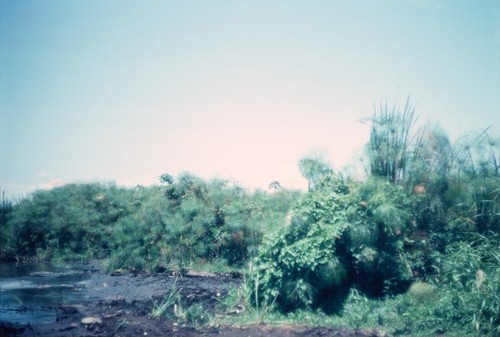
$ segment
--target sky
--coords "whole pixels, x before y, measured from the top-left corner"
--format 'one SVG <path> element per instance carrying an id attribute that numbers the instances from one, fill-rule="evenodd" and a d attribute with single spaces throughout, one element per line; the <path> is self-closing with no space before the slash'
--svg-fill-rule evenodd
<path id="1" fill-rule="evenodd" d="M 151 185 L 159 182 L 158 177 L 163 173 L 178 174 L 186 171 L 205 179 L 226 179 L 251 189 L 266 189 L 270 182 L 278 180 L 284 188 L 304 188 L 307 184 L 300 174 L 296 163 L 304 156 L 318 152 L 337 169 L 357 163 L 369 138 L 369 125 L 361 122 L 372 115 L 375 105 L 386 102 L 404 105 L 408 95 L 421 122 L 438 122 L 451 138 L 491 126 L 497 133 L 500 113 L 500 2 L 493 0 L 386 0 L 374 1 L 346 0 L 280 1 L 198 0 L 132 1 L 0 0 L 0 188 L 12 197 L 25 196 L 32 191 L 72 182 L 113 182 L 121 186 Z"/>

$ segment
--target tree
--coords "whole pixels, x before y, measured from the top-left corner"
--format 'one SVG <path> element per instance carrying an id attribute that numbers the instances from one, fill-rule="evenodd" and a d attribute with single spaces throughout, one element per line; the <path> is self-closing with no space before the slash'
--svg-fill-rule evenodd
<path id="1" fill-rule="evenodd" d="M 161 183 L 165 183 L 165 184 L 169 185 L 173 184 L 174 180 L 173 176 L 171 174 L 165 173 L 161 175 L 159 179 Z"/>
<path id="2" fill-rule="evenodd" d="M 310 155 L 306 156 L 299 160 L 298 165 L 300 171 L 303 177 L 307 179 L 308 183 L 308 190 L 310 191 L 314 190 L 323 177 L 329 174 L 333 171 L 330 164 L 325 162 L 320 155 Z"/>
<path id="3" fill-rule="evenodd" d="M 269 184 L 268 189 L 271 189 L 275 191 L 273 192 L 276 192 L 280 190 L 281 190 L 282 187 L 281 186 L 280 182 L 275 180 L 276 181 L 273 181 Z"/>

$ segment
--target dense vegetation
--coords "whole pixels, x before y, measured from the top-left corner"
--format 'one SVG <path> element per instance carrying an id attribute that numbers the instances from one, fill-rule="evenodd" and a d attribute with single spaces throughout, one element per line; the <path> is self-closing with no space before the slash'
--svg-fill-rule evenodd
<path id="1" fill-rule="evenodd" d="M 301 192 L 282 189 L 278 181 L 271 182 L 268 191 L 249 192 L 230 182 L 219 180 L 205 181 L 187 173 L 174 177 L 166 173 L 160 177 L 161 186 L 127 189 L 101 184 L 75 184 L 37 192 L 14 205 L 3 198 L 0 210 L 0 258 L 5 259 L 107 259 L 110 270 L 149 271 L 177 267 L 208 267 L 215 269 L 239 268 L 248 274 L 245 297 L 259 317 L 266 313 L 313 324 L 332 324 L 350 327 L 374 327 L 392 335 L 431 334 L 464 335 L 500 335 L 500 156 L 498 142 L 486 130 L 478 135 L 460 138 L 454 145 L 441 129 L 428 125 L 414 132 L 414 110 L 408 102 L 403 108 L 381 106 L 371 117 L 372 130 L 367 149 L 366 177 L 361 181 L 352 179 L 344 172 L 335 172 L 319 158 L 305 157 L 299 161 L 299 168 L 309 183 L 309 191 Z"/>
<path id="2" fill-rule="evenodd" d="M 401 112 L 383 107 L 373 115 L 371 136 L 367 148 L 369 164 L 367 177 L 362 181 L 355 181 L 327 171 L 322 175 L 322 179 L 294 206 L 291 224 L 262 245 L 259 255 L 255 260 L 249 283 L 250 300 L 257 307 L 274 307 L 285 313 L 314 309 L 327 313 L 338 313 L 342 319 L 336 323 L 364 327 L 378 326 L 394 335 L 420 332 L 423 336 L 454 331 L 460 335 L 500 335 L 500 181 L 498 144 L 486 131 L 474 137 L 463 137 L 454 146 L 440 129 L 428 125 L 413 134 L 414 114 L 408 103 Z"/>
<path id="3" fill-rule="evenodd" d="M 216 264 L 222 267 L 240 268 L 254 254 L 263 236 L 284 223 L 287 211 L 301 193 L 294 191 L 287 191 L 275 186 L 272 192 L 259 191 L 249 193 L 240 187 L 221 180 L 205 181 L 188 173 L 184 173 L 175 178 L 167 174 L 160 176 L 164 185 L 146 188 L 139 186 L 134 189 L 119 188 L 112 184 L 71 184 L 46 191 L 38 191 L 13 206 L 8 201 L 2 209 L 2 223 L 0 257 L 5 260 L 35 260 L 108 258 L 110 269 L 123 269 L 135 271 L 196 265 Z"/>

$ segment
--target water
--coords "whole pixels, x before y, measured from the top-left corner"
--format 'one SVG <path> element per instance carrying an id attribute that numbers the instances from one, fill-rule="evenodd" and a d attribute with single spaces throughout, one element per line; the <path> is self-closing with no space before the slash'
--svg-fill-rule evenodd
<path id="1" fill-rule="evenodd" d="M 74 266 L 64 267 L 54 267 L 49 265 L 29 264 L 0 263 L 0 322 L 6 322 L 19 325 L 47 323 L 55 321 L 56 317 L 54 306 L 60 304 L 71 304 L 83 301 L 82 291 L 85 287 L 86 281 L 91 277 L 87 273 L 76 270 Z"/>

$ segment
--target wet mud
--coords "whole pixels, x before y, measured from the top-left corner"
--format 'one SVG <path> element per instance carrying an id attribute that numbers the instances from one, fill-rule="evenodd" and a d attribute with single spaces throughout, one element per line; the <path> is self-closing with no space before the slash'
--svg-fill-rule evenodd
<path id="1" fill-rule="evenodd" d="M 295 336 L 368 337 L 381 337 L 374 331 L 362 331 L 292 326 L 283 326 L 275 327 L 266 325 L 234 326 L 213 326 L 205 324 L 192 324 L 181 321 L 173 314 L 156 318 L 151 315 L 153 309 L 173 295 L 177 296 L 184 307 L 198 306 L 201 317 L 205 314 L 212 316 L 223 314 L 218 304 L 230 290 L 242 283 L 241 275 L 235 273 L 223 275 L 192 272 L 182 273 L 160 273 L 152 275 L 106 274 L 95 267 L 88 270 L 92 276 L 83 290 L 82 303 L 67 305 L 57 305 L 50 307 L 56 311 L 56 320 L 50 323 L 22 326 L 14 326 L 4 325 L 0 327 L 0 337 L 9 336 L 21 336 L 25 337 L 42 336 L 67 337 L 76 336 L 114 336 L 118 337 L 159 336 L 177 336 L 182 337 L 195 336 L 258 337 L 262 336 L 285 337 Z M 175 305 L 166 310 L 176 310 Z"/>

